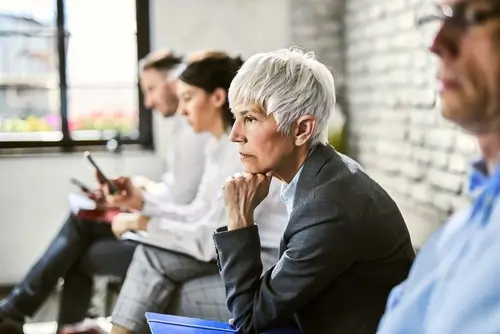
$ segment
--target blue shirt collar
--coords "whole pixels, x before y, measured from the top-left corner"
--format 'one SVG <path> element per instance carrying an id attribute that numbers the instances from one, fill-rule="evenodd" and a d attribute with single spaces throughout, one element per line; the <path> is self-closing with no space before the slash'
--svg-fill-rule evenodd
<path id="1" fill-rule="evenodd" d="M 301 171 L 302 173 L 303 166 L 302 166 L 295 175 L 291 182 L 288 184 L 282 183 L 281 194 L 281 198 L 284 203 L 285 204 L 288 215 L 290 217 L 293 207 L 294 200 L 297 184 L 300 177 Z"/>
<path id="2" fill-rule="evenodd" d="M 490 175 L 487 174 L 486 162 L 484 159 L 473 162 L 469 178 L 469 192 L 473 195 L 474 199 L 469 220 L 472 221 L 477 217 L 481 220 L 482 224 L 486 224 L 489 222 L 495 199 L 500 194 L 500 168 L 497 167 L 495 171 Z"/>
<path id="3" fill-rule="evenodd" d="M 483 189 L 494 179 L 497 177 L 500 177 L 500 168 L 496 168 L 496 171 L 492 175 L 488 175 L 487 168 L 487 164 L 484 159 L 480 158 L 475 160 L 471 165 L 470 173 L 469 174 L 469 179 L 468 190 L 470 194 L 474 194 L 481 191 Z"/>

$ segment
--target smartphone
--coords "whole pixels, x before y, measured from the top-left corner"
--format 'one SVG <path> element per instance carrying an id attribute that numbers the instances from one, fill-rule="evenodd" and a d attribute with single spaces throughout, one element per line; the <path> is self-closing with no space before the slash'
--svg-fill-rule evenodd
<path id="1" fill-rule="evenodd" d="M 71 178 L 70 181 L 71 183 L 80 188 L 82 192 L 87 193 L 92 193 L 92 191 L 90 187 L 86 185 L 82 182 L 75 178 Z"/>
<path id="2" fill-rule="evenodd" d="M 84 155 L 87 159 L 93 166 L 95 168 L 98 175 L 98 178 L 108 186 L 109 194 L 113 195 L 119 192 L 119 190 L 117 186 L 110 180 L 105 176 L 101 170 L 97 165 L 93 159 L 90 153 L 91 152 L 85 151 Z"/>

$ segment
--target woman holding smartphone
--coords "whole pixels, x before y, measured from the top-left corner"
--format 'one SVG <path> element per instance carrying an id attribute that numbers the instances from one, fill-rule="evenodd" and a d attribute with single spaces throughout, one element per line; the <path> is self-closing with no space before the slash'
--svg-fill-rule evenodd
<path id="1" fill-rule="evenodd" d="M 26 317 L 32 317 L 55 288 L 61 277 L 65 280 L 61 293 L 58 321 L 59 325 L 78 323 L 86 317 L 88 312 L 93 290 L 93 277 L 102 275 L 124 278 L 137 244 L 117 241 L 109 223 L 103 223 L 94 217 L 88 219 L 71 212 L 46 249 L 34 263 L 25 276 L 14 288 L 10 294 L 0 301 L 0 334 L 3 323 L 16 323 L 21 329 Z M 155 50 L 140 61 L 139 79 L 145 107 L 169 119 L 175 126 L 171 133 L 183 146 L 172 143 L 168 145 L 169 151 L 165 160 L 168 169 L 154 188 L 147 186 L 144 192 L 151 196 L 149 206 L 166 201 L 181 203 L 190 203 L 196 194 L 203 170 L 203 154 L 206 141 L 205 135 L 195 134 L 183 118 L 175 114 L 178 106 L 175 90 L 179 66 L 183 64 L 183 59 L 177 56 L 169 49 Z M 96 201 L 98 207 L 105 208 L 107 204 L 98 192 L 93 192 L 93 187 L 80 184 L 76 182 L 83 192 Z M 184 150 L 185 146 L 190 147 L 189 151 Z M 99 182 L 103 182 L 103 178 L 98 178 Z"/>
<path id="2" fill-rule="evenodd" d="M 113 328 L 111 334 L 138 333 L 148 332 L 144 316 L 145 312 L 167 312 L 171 314 L 228 321 L 230 315 L 226 303 L 223 285 L 218 270 L 212 236 L 217 228 L 226 224 L 226 217 L 222 195 L 222 188 L 227 178 L 242 170 L 238 146 L 230 141 L 229 136 L 234 120 L 228 104 L 227 94 L 232 79 L 243 62 L 238 58 L 232 58 L 222 52 L 209 52 L 192 58 L 180 75 L 176 85 L 179 102 L 178 112 L 184 117 L 196 133 L 209 133 L 211 138 L 207 144 L 204 157 L 204 172 L 195 199 L 187 205 L 168 204 L 162 206 L 160 210 L 148 210 L 134 194 L 128 191 L 131 185 L 130 179 L 115 180 L 124 191 L 124 195 L 114 196 L 111 202 L 138 210 L 139 220 L 132 214 L 118 215 L 113 224 L 113 231 L 118 236 L 127 231 L 142 230 L 147 231 L 148 237 L 156 240 L 161 247 L 138 246 L 118 298 L 112 318 Z M 261 256 L 264 268 L 271 266 L 277 259 L 279 242 L 287 220 L 286 209 L 280 198 L 280 186 L 277 182 L 272 184 L 267 199 L 261 203 L 253 218 L 259 227 L 262 250 Z"/>

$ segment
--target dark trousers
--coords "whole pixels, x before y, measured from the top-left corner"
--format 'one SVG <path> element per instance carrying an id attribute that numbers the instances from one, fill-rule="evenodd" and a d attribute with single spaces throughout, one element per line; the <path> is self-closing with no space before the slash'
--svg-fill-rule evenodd
<path id="1" fill-rule="evenodd" d="M 31 317 L 36 312 L 52 291 L 60 278 L 64 278 L 63 290 L 60 305 L 58 324 L 69 324 L 78 322 L 84 319 L 90 305 L 93 287 L 93 275 L 111 275 L 121 277 L 125 277 L 135 249 L 135 244 L 118 241 L 113 235 L 109 224 L 81 220 L 71 214 L 45 252 L 33 266 L 20 284 L 16 286 L 7 298 L 0 302 L 0 308 L 7 314 L 11 313 Z"/>

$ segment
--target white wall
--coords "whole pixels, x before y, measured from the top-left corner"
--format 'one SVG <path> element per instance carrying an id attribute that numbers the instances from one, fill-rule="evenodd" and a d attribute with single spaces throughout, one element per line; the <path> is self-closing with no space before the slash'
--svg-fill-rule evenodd
<path id="1" fill-rule="evenodd" d="M 0 285 L 18 282 L 23 276 L 31 264 L 43 251 L 59 228 L 61 223 L 68 213 L 67 194 L 71 187 L 68 181 L 70 177 L 77 177 L 90 183 L 94 172 L 80 154 L 66 154 L 64 155 L 17 157 L 0 157 Z M 168 46 L 181 53 L 206 49 L 220 49 L 239 54 L 246 57 L 254 53 L 289 46 L 289 0 L 152 0 L 152 48 Z M 158 177 L 161 173 L 162 165 L 157 157 L 151 154 L 133 153 L 124 153 L 123 158 L 116 158 L 105 153 L 95 155 L 103 169 L 110 175 L 126 174 L 141 174 L 152 177 Z M 155 142 L 162 157 L 171 139 L 168 135 L 168 123 L 155 116 Z"/>
<path id="2" fill-rule="evenodd" d="M 181 1 L 173 0 L 157 0 L 152 2 L 151 12 L 152 20 L 152 48 L 169 47 L 181 53 L 185 53 L 207 49 L 220 49 L 248 56 L 254 53 L 287 46 L 290 40 L 289 17 L 289 0 L 185 0 Z"/>
<path id="3" fill-rule="evenodd" d="M 291 40 L 290 17 L 290 0 L 153 0 L 151 7 L 151 19 L 152 49 L 168 47 L 181 54 L 208 49 L 220 49 L 243 57 L 247 57 L 255 53 L 269 51 L 275 49 L 289 46 Z M 168 133 L 167 129 L 159 127 L 155 134 Z M 161 139 L 155 142 L 167 143 L 169 141 Z M 164 147 L 159 147 L 160 152 L 164 151 Z"/>

